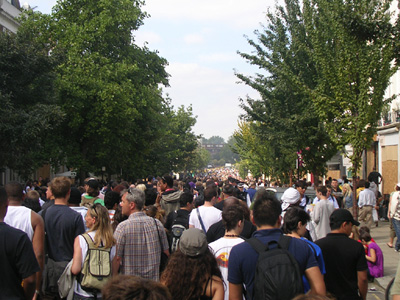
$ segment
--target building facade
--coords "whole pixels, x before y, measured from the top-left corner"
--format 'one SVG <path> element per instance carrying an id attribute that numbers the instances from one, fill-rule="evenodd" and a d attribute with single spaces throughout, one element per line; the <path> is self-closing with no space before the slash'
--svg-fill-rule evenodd
<path id="1" fill-rule="evenodd" d="M 20 8 L 21 10 L 20 4 L 18 0 L 0 0 L 0 32 L 9 32 L 16 33 L 18 29 L 19 25 L 16 19 L 20 14 L 21 13 Z"/>

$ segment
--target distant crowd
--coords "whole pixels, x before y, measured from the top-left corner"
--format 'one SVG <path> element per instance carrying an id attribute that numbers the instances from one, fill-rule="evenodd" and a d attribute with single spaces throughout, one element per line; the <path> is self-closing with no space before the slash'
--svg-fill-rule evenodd
<path id="1" fill-rule="evenodd" d="M 366 299 L 369 281 L 384 275 L 382 251 L 370 234 L 379 219 L 391 220 L 393 231 L 388 246 L 400 251 L 400 239 L 394 243 L 395 236 L 400 237 L 400 182 L 389 199 L 384 199 L 379 192 L 380 174 L 373 171 L 367 179 L 354 182 L 356 193 L 346 179 L 331 179 L 313 189 L 305 180 L 298 180 L 292 187 L 279 188 L 279 183 L 270 184 L 266 181 L 241 180 L 235 170 L 217 170 L 202 177 L 189 177 L 178 181 L 169 174 L 132 183 L 124 181 L 101 184 L 96 178 L 87 178 L 82 186 L 73 186 L 67 177 L 56 177 L 51 182 L 41 179 L 27 182 L 24 186 L 17 182 L 10 182 L 0 189 L 0 299 L 214 299 L 218 300 L 267 299 Z M 400 277 L 398 285 L 400 295 Z"/>

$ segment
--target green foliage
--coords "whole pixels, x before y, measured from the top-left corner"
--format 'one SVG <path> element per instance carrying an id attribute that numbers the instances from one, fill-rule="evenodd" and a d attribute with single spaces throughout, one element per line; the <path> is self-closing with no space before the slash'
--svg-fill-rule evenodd
<path id="1" fill-rule="evenodd" d="M 353 154 L 350 158 L 353 165 L 353 174 L 361 166 L 362 152 L 371 144 L 383 107 L 391 98 L 384 100 L 384 95 L 390 78 L 398 68 L 390 63 L 394 60 L 394 28 L 390 21 L 391 15 L 389 11 L 391 0 L 366 0 L 354 1 L 332 0 L 305 0 L 304 5 L 304 21 L 309 39 L 308 53 L 312 58 L 316 72 L 316 85 L 311 85 L 302 80 L 303 87 L 308 90 L 315 107 L 315 111 L 321 120 L 325 120 L 324 126 L 333 140 L 342 148 L 345 144 L 351 144 L 353 148 Z"/>
<path id="2" fill-rule="evenodd" d="M 43 52 L 57 59 L 55 86 L 57 91 L 57 102 L 66 116 L 53 139 L 59 154 L 54 157 L 58 162 L 79 170 L 81 178 L 89 172 L 98 172 L 104 165 L 109 174 L 121 174 L 126 178 L 135 178 L 177 170 L 184 168 L 197 147 L 197 137 L 192 133 L 192 128 L 196 121 L 192 114 L 192 108 L 181 107 L 175 110 L 168 99 L 164 99 L 159 85 L 168 85 L 168 75 L 165 70 L 168 61 L 146 47 L 141 48 L 134 44 L 134 31 L 138 29 L 147 15 L 141 9 L 143 1 L 127 0 L 67 0 L 58 2 L 50 16 L 28 11 L 20 20 L 22 24 L 18 34 L 29 42 L 40 44 Z"/>
<path id="3" fill-rule="evenodd" d="M 208 139 L 203 137 L 202 140 L 202 144 L 225 144 L 225 142 L 223 138 L 219 136 L 213 136 Z"/>
<path id="4" fill-rule="evenodd" d="M 306 49 L 309 42 L 305 28 L 299 2 L 295 0 L 287 0 L 284 7 L 277 5 L 275 12 L 267 12 L 267 24 L 262 31 L 256 31 L 257 42 L 248 38 L 249 43 L 255 50 L 252 54 L 240 53 L 249 63 L 258 67 L 262 71 L 252 76 L 248 76 L 238 73 L 238 78 L 258 92 L 261 99 L 242 99 L 241 107 L 245 110 L 244 120 L 251 123 L 246 130 L 238 133 L 235 137 L 239 145 L 241 157 L 248 161 L 250 169 L 257 174 L 261 172 L 282 180 L 287 180 L 295 167 L 297 156 L 297 151 L 302 150 L 304 154 L 303 160 L 305 161 L 302 171 L 310 171 L 317 175 L 325 171 L 323 165 L 336 153 L 336 147 L 327 133 L 322 119 L 317 115 L 310 95 L 300 83 L 305 82 L 310 86 L 316 86 L 315 76 L 316 72 L 310 52 Z M 251 152 L 245 154 L 246 149 Z"/>
<path id="5" fill-rule="evenodd" d="M 195 155 L 191 161 L 189 161 L 186 170 L 198 170 L 205 169 L 211 161 L 211 156 L 209 152 L 205 149 L 198 145 L 198 146 L 195 151 Z"/>
<path id="6" fill-rule="evenodd" d="M 234 136 L 230 136 L 227 142 L 221 150 L 215 157 L 218 160 L 224 160 L 225 163 L 231 163 L 233 164 L 237 162 L 235 161 L 239 161 L 240 157 L 239 156 L 236 152 L 235 147 L 235 141 L 233 137 Z"/>
<path id="7" fill-rule="evenodd" d="M 2 138 L 2 143 L 0 147 L 0 166 L 11 168 L 19 173 L 23 178 L 28 178 L 34 169 L 48 162 L 53 149 L 51 130 L 55 129 L 64 118 L 64 114 L 55 102 L 54 89 L 53 83 L 55 78 L 54 68 L 55 64 L 54 58 L 48 57 L 36 43 L 27 43 L 16 35 L 0 34 L 0 134 Z"/>

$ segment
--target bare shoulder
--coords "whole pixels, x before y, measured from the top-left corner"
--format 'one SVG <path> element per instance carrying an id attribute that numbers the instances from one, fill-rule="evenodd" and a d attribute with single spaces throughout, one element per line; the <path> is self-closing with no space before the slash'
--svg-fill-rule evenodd
<path id="1" fill-rule="evenodd" d="M 44 222 L 42 217 L 37 213 L 33 211 L 31 211 L 31 222 L 34 229 L 37 226 L 43 227 L 44 226 Z"/>

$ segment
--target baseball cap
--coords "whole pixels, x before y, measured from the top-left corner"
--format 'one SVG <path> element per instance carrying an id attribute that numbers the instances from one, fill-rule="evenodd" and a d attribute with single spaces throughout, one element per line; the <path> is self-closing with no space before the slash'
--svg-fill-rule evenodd
<path id="1" fill-rule="evenodd" d="M 400 182 L 398 183 L 397 184 L 396 186 L 400 188 Z"/>
<path id="2" fill-rule="evenodd" d="M 95 179 L 90 179 L 87 183 L 88 186 L 93 189 L 97 190 L 99 187 L 99 182 Z"/>
<path id="3" fill-rule="evenodd" d="M 208 245 L 206 238 L 206 235 L 200 229 L 194 228 L 189 228 L 183 232 L 179 241 L 179 248 L 182 253 L 188 256 L 197 256 L 206 252 Z"/>
<path id="4" fill-rule="evenodd" d="M 330 223 L 335 223 L 341 221 L 346 222 L 344 221 L 350 222 L 354 225 L 359 226 L 360 224 L 358 221 L 354 220 L 354 219 L 352 215 L 348 210 L 344 209 L 337 209 L 331 214 L 330 219 Z"/>

